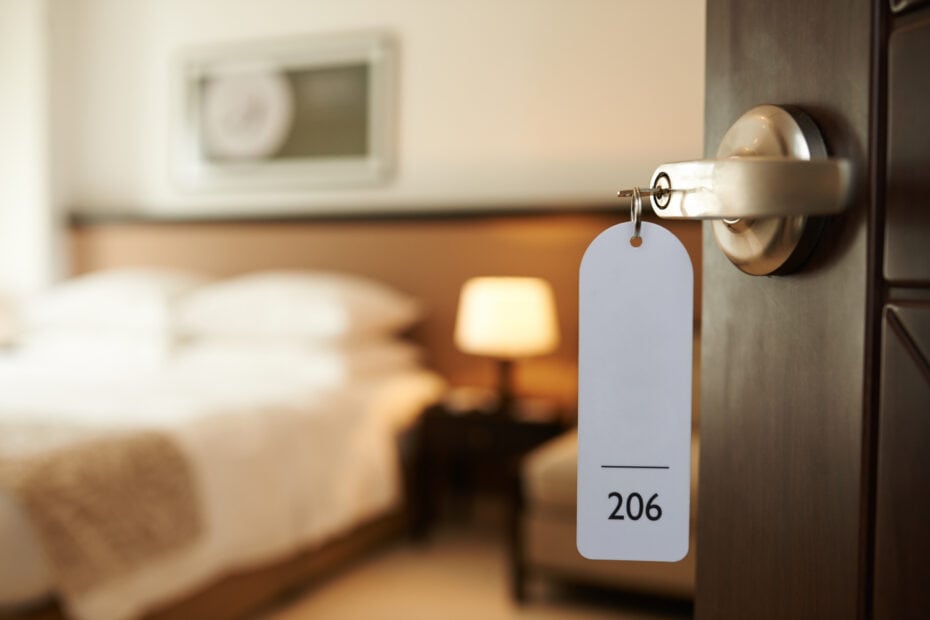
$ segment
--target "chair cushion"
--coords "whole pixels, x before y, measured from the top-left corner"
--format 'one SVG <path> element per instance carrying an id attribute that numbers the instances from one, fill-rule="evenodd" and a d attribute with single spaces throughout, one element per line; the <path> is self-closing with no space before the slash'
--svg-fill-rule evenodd
<path id="1" fill-rule="evenodd" d="M 522 480 L 525 500 L 532 505 L 542 504 L 558 508 L 569 508 L 573 511 L 576 503 L 577 485 L 577 458 L 578 436 L 576 429 L 565 433 L 549 441 L 535 449 L 522 461 Z"/>

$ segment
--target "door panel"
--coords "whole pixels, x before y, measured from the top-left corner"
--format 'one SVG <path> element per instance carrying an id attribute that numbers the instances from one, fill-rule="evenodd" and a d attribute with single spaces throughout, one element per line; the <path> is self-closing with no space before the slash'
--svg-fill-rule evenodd
<path id="1" fill-rule="evenodd" d="M 897 30 L 891 34 L 889 45 L 888 124 L 888 179 L 887 214 L 884 271 L 886 279 L 901 283 L 913 283 L 930 284 L 930 246 L 927 242 L 925 232 L 930 226 L 930 205 L 927 200 L 930 190 L 930 83 L 928 79 L 928 60 L 930 56 L 930 16 L 926 10 L 916 16 L 918 21 Z"/>
<path id="2" fill-rule="evenodd" d="M 930 568 L 930 426 L 930 304 L 921 306 L 890 305 L 886 310 L 883 334 L 882 378 L 880 411 L 875 551 L 874 619 L 930 618 L 930 590 L 926 581 Z"/>
<path id="3" fill-rule="evenodd" d="M 828 223 L 824 236 L 807 265 L 790 276 L 754 277 L 739 272 L 715 247 L 710 229 L 705 226 L 700 494 L 698 526 L 696 615 L 700 618 L 855 618 L 863 607 L 862 594 L 865 579 L 863 522 L 864 434 L 866 427 L 866 333 L 868 322 L 868 175 L 872 4 L 866 0 L 788 1 L 708 0 L 705 153 L 712 157 L 724 132 L 745 110 L 762 103 L 795 105 L 810 114 L 821 129 L 831 154 L 852 159 L 859 178 L 855 202 L 850 211 Z"/>

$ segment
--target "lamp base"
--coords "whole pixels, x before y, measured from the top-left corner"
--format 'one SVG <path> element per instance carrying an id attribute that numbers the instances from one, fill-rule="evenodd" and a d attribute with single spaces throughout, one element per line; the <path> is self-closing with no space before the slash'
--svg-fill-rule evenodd
<path id="1" fill-rule="evenodd" d="M 498 388 L 497 393 L 498 399 L 497 406 L 497 410 L 502 413 L 512 412 L 515 398 L 514 396 L 513 385 L 514 360 L 509 359 L 498 359 Z"/>

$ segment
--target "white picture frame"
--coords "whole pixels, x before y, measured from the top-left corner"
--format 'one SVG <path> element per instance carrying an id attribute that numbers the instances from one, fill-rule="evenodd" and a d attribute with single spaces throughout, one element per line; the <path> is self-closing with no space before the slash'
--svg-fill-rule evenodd
<path id="1" fill-rule="evenodd" d="M 396 46 L 387 32 L 312 35 L 271 41 L 216 45 L 186 51 L 180 60 L 178 125 L 174 171 L 179 187 L 190 191 L 301 190 L 375 185 L 385 182 L 392 172 L 394 152 Z"/>

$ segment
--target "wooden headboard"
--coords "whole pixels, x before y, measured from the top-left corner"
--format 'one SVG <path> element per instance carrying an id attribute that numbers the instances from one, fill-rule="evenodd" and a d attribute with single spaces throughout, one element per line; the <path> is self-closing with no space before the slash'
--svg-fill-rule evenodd
<path id="1" fill-rule="evenodd" d="M 555 397 L 567 406 L 574 406 L 576 385 L 578 268 L 585 248 L 599 232 L 625 218 L 611 213 L 463 216 L 408 219 L 196 222 L 127 221 L 75 223 L 72 227 L 72 263 L 76 274 L 99 269 L 126 266 L 160 266 L 196 269 L 221 277 L 255 270 L 280 268 L 341 270 L 380 279 L 420 298 L 429 310 L 428 319 L 411 334 L 428 350 L 430 365 L 446 376 L 452 385 L 491 386 L 495 368 L 487 359 L 461 354 L 451 342 L 459 290 L 465 279 L 478 275 L 526 275 L 547 278 L 555 289 L 563 341 L 555 354 L 519 363 L 515 382 L 520 393 Z M 695 269 L 695 317 L 700 317 L 701 229 L 699 223 L 662 222 L 680 237 L 690 252 Z"/>

